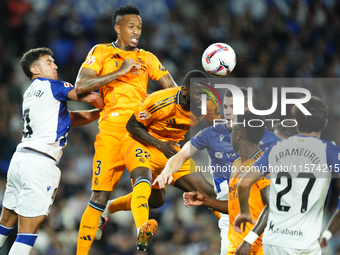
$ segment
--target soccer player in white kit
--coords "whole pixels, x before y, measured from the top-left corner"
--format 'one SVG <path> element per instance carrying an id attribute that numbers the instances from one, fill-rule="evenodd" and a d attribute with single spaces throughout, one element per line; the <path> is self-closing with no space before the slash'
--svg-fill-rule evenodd
<path id="1" fill-rule="evenodd" d="M 14 243 L 10 250 L 9 255 L 29 255 L 37 237 L 39 227 L 49 213 L 56 194 L 61 174 L 57 165 L 62 155 L 62 148 L 66 146 L 66 139 L 70 126 L 80 126 L 91 122 L 99 118 L 100 109 L 86 111 L 68 112 L 67 101 L 72 100 L 86 102 L 96 107 L 103 108 L 103 101 L 102 96 L 96 93 L 91 93 L 79 98 L 71 84 L 66 82 L 58 81 L 57 66 L 54 62 L 52 50 L 45 48 L 37 48 L 26 52 L 21 59 L 20 63 L 25 74 L 32 82 L 24 94 L 22 107 L 24 127 L 22 140 L 12 158 L 7 175 L 7 182 L 0 219 L 0 249 L 13 227 L 18 223 L 18 234 Z"/>
<path id="2" fill-rule="evenodd" d="M 325 201 L 332 176 L 339 173 L 340 161 L 340 147 L 331 142 L 320 139 L 321 131 L 327 123 L 327 108 L 322 100 L 316 97 L 312 97 L 309 101 L 301 105 L 312 114 L 306 116 L 298 107 L 294 106 L 292 111 L 297 123 L 298 135 L 286 139 L 267 149 L 261 157 L 239 183 L 238 188 L 238 194 L 241 212 L 235 220 L 234 225 L 240 231 L 241 224 L 252 221 L 249 211 L 248 200 L 250 187 L 256 181 L 269 173 L 271 178 L 270 193 L 270 211 L 266 229 L 263 236 L 264 253 L 277 255 L 306 254 L 321 255 L 321 250 L 318 240 L 321 234 L 322 222 Z"/>

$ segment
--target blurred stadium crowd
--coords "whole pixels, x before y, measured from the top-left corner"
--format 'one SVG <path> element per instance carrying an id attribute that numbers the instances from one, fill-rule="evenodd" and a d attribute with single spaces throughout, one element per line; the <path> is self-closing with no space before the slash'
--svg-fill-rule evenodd
<path id="1" fill-rule="evenodd" d="M 340 1 L 333 0 L 219 0 L 159 0 L 155 1 L 130 0 L 124 1 L 112 0 L 6 0 L 0 3 L 0 203 L 4 192 L 8 165 L 22 134 L 21 109 L 22 94 L 29 84 L 19 65 L 20 56 L 31 48 L 46 46 L 54 51 L 56 63 L 59 67 L 59 79 L 74 83 L 78 71 L 90 48 L 97 43 L 106 43 L 115 40 L 111 19 L 113 10 L 123 4 L 134 4 L 140 9 L 143 22 L 143 32 L 138 47 L 153 52 L 169 71 L 180 86 L 185 72 L 194 69 L 201 69 L 201 55 L 206 47 L 215 42 L 226 42 L 234 48 L 237 56 L 237 65 L 230 78 L 267 77 L 340 78 Z M 169 187 L 167 203 L 161 208 L 150 213 L 160 223 L 160 227 L 151 244 L 148 253 L 136 251 L 134 224 L 130 212 L 123 212 L 113 215 L 104 231 L 104 236 L 101 241 L 95 242 L 91 250 L 92 254 L 123 255 L 175 255 L 219 255 L 220 241 L 217 220 L 206 208 L 185 208 L 182 203 L 181 192 Z M 61 163 L 62 179 L 52 211 L 42 227 L 32 255 L 45 255 L 75 254 L 78 226 L 83 212 L 88 202 L 91 187 L 93 144 L 98 127 L 94 124 L 71 130 Z M 329 124 L 322 138 L 340 143 L 340 103 L 340 87 L 335 83 L 328 85 L 321 82 L 308 88 L 312 94 L 324 99 L 329 108 Z M 131 192 L 129 176 L 125 174 L 111 197 L 116 197 Z M 340 254 L 340 236 L 334 236 L 325 254 Z M 325 216 L 329 217 L 336 207 L 338 198 L 334 194 L 329 201 Z M 265 98 L 269 96 L 263 92 L 256 100 L 260 108 L 268 109 Z M 149 92 L 159 89 L 158 83 L 150 82 Z M 71 104 L 70 108 L 86 108 L 86 105 Z M 340 187 L 333 187 L 332 191 L 336 194 Z M 7 251 L 5 246 L 1 254 Z"/>

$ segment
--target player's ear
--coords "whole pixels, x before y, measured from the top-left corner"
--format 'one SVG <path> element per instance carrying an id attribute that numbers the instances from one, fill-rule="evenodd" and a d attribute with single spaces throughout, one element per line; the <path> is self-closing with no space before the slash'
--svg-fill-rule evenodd
<path id="1" fill-rule="evenodd" d="M 188 89 L 184 86 L 182 86 L 181 91 L 182 95 L 186 96 L 188 93 Z"/>
<path id="2" fill-rule="evenodd" d="M 328 119 L 327 118 L 325 122 L 324 129 L 326 127 L 328 123 Z"/>
<path id="3" fill-rule="evenodd" d="M 120 34 L 120 26 L 116 24 L 114 27 L 115 31 L 116 31 L 117 35 Z"/>
<path id="4" fill-rule="evenodd" d="M 32 65 L 30 68 L 30 70 L 33 75 L 37 75 L 41 73 L 40 72 L 37 66 L 36 65 Z"/>

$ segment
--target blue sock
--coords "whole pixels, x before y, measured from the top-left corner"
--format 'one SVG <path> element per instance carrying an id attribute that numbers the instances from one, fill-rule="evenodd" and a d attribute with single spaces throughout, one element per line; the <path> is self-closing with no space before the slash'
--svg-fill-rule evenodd
<path id="1" fill-rule="evenodd" d="M 4 243 L 11 231 L 14 227 L 10 228 L 4 226 L 0 224 L 0 251 Z"/>
<path id="2" fill-rule="evenodd" d="M 13 245 L 10 250 L 9 254 L 7 255 L 19 255 L 17 254 L 24 255 L 29 255 L 30 252 L 38 236 L 38 234 L 28 233 L 19 233 Z"/>

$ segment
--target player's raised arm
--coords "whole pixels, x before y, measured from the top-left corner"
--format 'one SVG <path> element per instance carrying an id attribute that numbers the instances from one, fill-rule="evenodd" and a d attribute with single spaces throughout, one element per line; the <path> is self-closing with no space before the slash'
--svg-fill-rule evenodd
<path id="1" fill-rule="evenodd" d="M 77 94 L 75 89 L 73 89 L 69 91 L 68 96 L 70 100 L 75 101 L 84 102 L 89 104 L 97 108 L 98 108 L 102 109 L 104 106 L 104 102 L 102 97 L 99 93 L 91 92 L 84 94 L 79 95 Z"/>
<path id="2" fill-rule="evenodd" d="M 237 186 L 238 192 L 237 191 L 240 207 L 240 214 L 236 217 L 233 226 L 234 224 L 235 231 L 242 233 L 241 226 L 242 223 L 243 225 L 243 231 L 245 231 L 246 223 L 247 222 L 254 224 L 249 210 L 249 206 L 248 202 L 250 190 L 252 185 L 261 178 L 263 177 L 263 175 L 256 167 L 252 166 L 247 174 L 239 181 Z"/>
<path id="3" fill-rule="evenodd" d="M 157 176 L 158 177 L 154 180 L 153 185 L 158 183 L 158 184 L 160 188 L 164 188 L 165 187 L 165 183 L 171 184 L 171 183 L 173 179 L 172 174 L 178 171 L 182 166 L 191 156 L 195 155 L 198 151 L 197 147 L 192 146 L 190 141 L 188 141 L 178 153 L 170 158 L 167 163 L 161 174 Z"/>
<path id="4" fill-rule="evenodd" d="M 239 247 L 235 250 L 235 255 L 249 255 L 250 253 L 251 247 L 252 245 L 255 241 L 264 231 L 265 227 L 266 227 L 269 214 L 269 202 L 270 186 L 267 186 L 262 189 L 261 190 L 261 197 L 263 202 L 265 206 L 260 215 L 254 226 L 244 239 Z"/>
<path id="5" fill-rule="evenodd" d="M 119 77 L 128 73 L 136 64 L 135 60 L 131 59 L 125 59 L 123 62 L 121 67 L 117 70 L 104 75 L 97 75 L 96 71 L 85 67 L 80 68 L 76 79 L 75 86 L 77 94 L 90 93 L 88 92 L 94 91 L 111 82 Z"/>
<path id="6" fill-rule="evenodd" d="M 174 146 L 176 146 L 175 145 L 179 147 L 180 145 L 174 141 L 166 142 L 164 142 L 150 135 L 147 130 L 143 123 L 139 122 L 136 118 L 135 115 L 132 115 L 128 122 L 126 127 L 128 132 L 138 140 L 144 143 L 146 143 L 154 147 L 163 152 L 163 153 L 168 159 L 177 153 L 177 151 Z"/>
<path id="7" fill-rule="evenodd" d="M 93 110 L 81 111 L 73 111 L 69 112 L 71 120 L 71 126 L 73 127 L 85 125 L 94 121 L 98 119 L 100 115 L 101 110 L 99 109 L 91 109 Z"/>
<path id="8" fill-rule="evenodd" d="M 177 85 L 173 79 L 170 73 L 169 73 L 167 74 L 166 74 L 158 80 L 158 81 L 163 88 L 177 87 Z"/>

